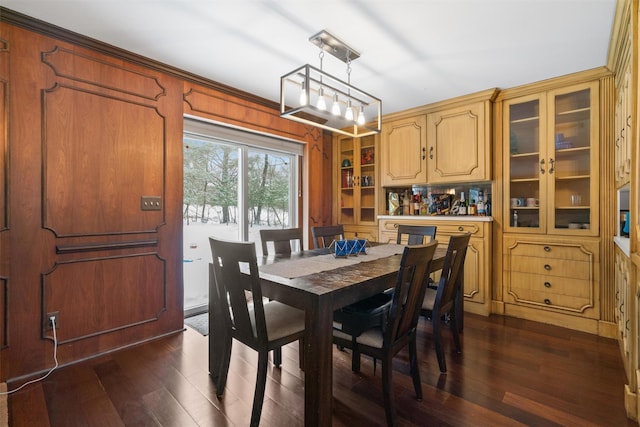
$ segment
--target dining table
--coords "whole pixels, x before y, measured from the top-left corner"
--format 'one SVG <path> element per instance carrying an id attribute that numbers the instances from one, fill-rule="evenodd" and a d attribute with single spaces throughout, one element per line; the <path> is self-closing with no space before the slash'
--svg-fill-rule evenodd
<path id="1" fill-rule="evenodd" d="M 394 287 L 404 247 L 399 244 L 375 244 L 356 256 L 336 257 L 330 248 L 324 248 L 301 251 L 282 256 L 265 256 L 258 259 L 263 296 L 298 308 L 305 311 L 304 359 L 304 426 L 330 426 L 332 422 L 333 328 L 333 311 Z M 211 324 L 209 365 L 210 375 L 215 376 L 215 325 Z M 446 247 L 438 247 L 432 261 L 431 272 L 442 269 L 446 253 Z M 460 301 L 456 308 L 460 325 L 462 318 L 462 292 L 458 292 Z M 210 320 L 215 321 L 215 314 L 210 312 Z"/>

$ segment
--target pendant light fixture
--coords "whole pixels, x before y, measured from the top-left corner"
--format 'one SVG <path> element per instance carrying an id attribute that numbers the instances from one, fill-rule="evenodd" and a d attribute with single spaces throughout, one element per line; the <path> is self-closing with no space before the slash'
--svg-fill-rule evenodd
<path id="1" fill-rule="evenodd" d="M 315 126 L 352 137 L 359 137 L 379 133 L 381 128 L 381 100 L 351 85 L 351 62 L 360 57 L 359 53 L 335 37 L 323 30 L 308 39 L 320 48 L 320 69 L 307 64 L 281 77 L 280 109 L 281 117 Z M 325 51 L 347 64 L 347 78 L 346 82 L 323 71 L 323 60 Z M 331 110 L 327 108 L 327 96 L 332 96 Z"/>

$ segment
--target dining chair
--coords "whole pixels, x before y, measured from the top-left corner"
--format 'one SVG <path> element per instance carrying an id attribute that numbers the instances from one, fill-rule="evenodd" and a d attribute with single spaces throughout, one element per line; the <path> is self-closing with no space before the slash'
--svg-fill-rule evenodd
<path id="1" fill-rule="evenodd" d="M 427 243 L 435 239 L 437 228 L 437 226 L 422 226 L 414 225 L 398 224 L 397 229 L 397 244 L 402 244 L 405 236 L 407 236 L 407 245 L 417 245 L 424 244 L 425 237 L 429 238 Z"/>
<path id="2" fill-rule="evenodd" d="M 291 241 L 297 241 L 299 245 L 299 249 L 302 249 L 303 235 L 302 228 L 287 228 L 285 229 L 260 229 L 260 235 L 263 255 L 269 255 L 268 244 L 270 241 L 273 245 L 274 251 L 274 255 L 290 255 L 292 251 Z"/>
<path id="3" fill-rule="evenodd" d="M 355 338 L 365 330 L 375 326 L 384 324 L 389 309 L 391 304 L 393 289 L 374 295 L 374 296 L 342 308 L 334 312 L 334 322 Z M 437 226 L 420 226 L 399 224 L 397 227 L 397 244 L 401 244 L 406 238 L 406 244 L 411 245 L 423 245 L 427 237 L 429 242 L 434 241 L 436 236 Z M 352 370 L 359 373 L 360 365 L 360 360 L 357 352 L 353 352 L 352 357 Z M 430 286 L 433 282 L 428 276 L 424 278 Z M 338 344 L 339 349 L 344 346 Z"/>
<path id="4" fill-rule="evenodd" d="M 459 276 L 463 270 L 468 244 L 470 237 L 470 232 L 450 237 L 440 278 L 436 290 L 427 286 L 420 313 L 432 322 L 433 337 L 440 371 L 446 373 L 446 364 L 441 339 L 441 327 L 443 315 L 448 320 L 454 341 L 456 352 L 461 354 L 461 348 L 457 316 L 456 315 L 455 302 L 457 294 L 464 291 L 460 288 Z"/>
<path id="5" fill-rule="evenodd" d="M 430 265 L 437 246 L 437 240 L 425 245 L 405 246 L 394 288 L 393 296 L 388 315 L 384 324 L 367 330 L 360 335 L 355 340 L 343 331 L 334 330 L 334 342 L 340 342 L 347 346 L 353 345 L 353 351 L 382 360 L 382 378 L 384 401 L 387 424 L 391 426 L 397 426 L 397 420 L 393 400 L 392 373 L 393 369 L 392 362 L 395 355 L 408 345 L 409 349 L 410 370 L 417 400 L 422 400 L 422 392 L 420 375 L 417 357 L 416 332 L 418 320 L 426 288 L 424 278 L 431 269 Z"/>
<path id="6" fill-rule="evenodd" d="M 343 225 L 331 225 L 329 226 L 315 226 L 311 228 L 313 243 L 313 248 L 324 248 L 329 247 L 331 243 L 335 240 L 344 240 L 344 229 Z"/>
<path id="7" fill-rule="evenodd" d="M 213 283 L 215 291 L 212 307 L 221 311 L 217 317 L 223 319 L 229 339 L 222 339 L 220 343 L 223 347 L 216 358 L 216 395 L 222 396 L 226 383 L 231 356 L 232 338 L 237 340 L 258 352 L 257 376 L 251 418 L 251 427 L 259 424 L 264 397 L 267 375 L 268 353 L 274 350 L 274 365 L 279 366 L 281 361 L 276 359 L 276 352 L 284 345 L 300 339 L 300 348 L 303 348 L 302 340 L 304 335 L 305 315 L 304 311 L 275 301 L 263 302 L 254 242 L 227 241 L 209 237 L 213 260 Z M 251 293 L 251 299 L 246 294 Z"/>

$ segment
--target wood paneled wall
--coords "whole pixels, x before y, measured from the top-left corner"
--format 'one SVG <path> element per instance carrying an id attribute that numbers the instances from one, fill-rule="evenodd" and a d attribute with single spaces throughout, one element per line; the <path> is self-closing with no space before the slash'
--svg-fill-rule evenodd
<path id="1" fill-rule="evenodd" d="M 63 365 L 182 330 L 183 324 L 182 247 L 182 146 L 183 114 L 190 114 L 305 142 L 304 189 L 310 193 L 301 209 L 306 224 L 331 223 L 331 187 L 330 140 L 320 130 L 281 119 L 277 107 L 261 100 L 237 95 L 234 91 L 150 61 L 92 42 L 35 21 L 32 29 L 22 17 L 18 25 L 0 13 L 0 215 L 0 382 L 22 379 L 52 367 L 52 333 L 44 327 L 48 313 L 58 312 L 58 358 Z M 160 210 L 142 210 L 141 197 L 160 197 Z"/>

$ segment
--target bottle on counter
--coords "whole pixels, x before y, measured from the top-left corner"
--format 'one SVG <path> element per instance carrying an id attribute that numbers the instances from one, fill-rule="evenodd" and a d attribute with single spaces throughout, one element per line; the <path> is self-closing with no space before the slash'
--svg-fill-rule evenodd
<path id="1" fill-rule="evenodd" d="M 413 214 L 416 215 L 420 215 L 421 196 L 419 192 L 413 195 Z"/>
<path id="2" fill-rule="evenodd" d="M 484 201 L 484 197 L 482 191 L 480 191 L 478 196 L 477 207 L 477 215 L 480 216 L 485 216 L 486 214 L 486 206 Z"/>
<path id="3" fill-rule="evenodd" d="M 403 215 L 411 215 L 411 208 L 408 191 L 406 190 L 405 189 L 403 200 Z"/>
<path id="4" fill-rule="evenodd" d="M 460 202 L 458 212 L 459 215 L 468 215 L 467 210 L 467 203 L 465 199 L 465 194 L 466 193 L 462 192 L 460 194 Z"/>
<path id="5" fill-rule="evenodd" d="M 486 216 L 490 216 L 492 215 L 491 204 L 491 200 L 488 194 L 485 194 L 485 206 Z"/>
<path id="6" fill-rule="evenodd" d="M 475 216 L 477 215 L 477 207 L 475 199 L 471 199 L 468 209 L 468 215 Z"/>

